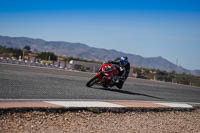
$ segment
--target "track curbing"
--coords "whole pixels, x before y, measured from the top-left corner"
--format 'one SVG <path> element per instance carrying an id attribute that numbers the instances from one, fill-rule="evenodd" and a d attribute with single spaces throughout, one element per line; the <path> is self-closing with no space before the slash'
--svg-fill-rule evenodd
<path id="1" fill-rule="evenodd" d="M 40 109 L 55 109 L 72 110 L 89 110 L 87 111 L 93 110 L 96 112 L 112 111 L 116 112 L 133 111 L 163 111 L 182 110 L 191 110 L 195 109 L 194 105 L 189 104 L 185 103 L 165 102 L 159 102 L 139 101 L 113 101 L 115 100 L 109 101 L 60 101 L 13 101 L 9 100 L 11 101 L 0 101 L 0 110 L 22 110 L 31 109 L 35 110 Z"/>

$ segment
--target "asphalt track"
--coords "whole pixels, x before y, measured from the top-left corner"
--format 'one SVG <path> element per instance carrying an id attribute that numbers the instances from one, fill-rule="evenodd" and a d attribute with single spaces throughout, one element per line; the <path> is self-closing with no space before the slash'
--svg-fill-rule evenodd
<path id="1" fill-rule="evenodd" d="M 105 89 L 100 86 L 96 86 L 92 88 L 85 87 L 86 82 L 91 78 L 92 78 L 94 74 L 80 72 L 76 72 L 60 70 L 43 68 L 14 65 L 4 64 L 0 64 L 0 100 L 12 100 L 29 99 L 38 100 L 42 99 L 67 100 L 131 100 L 154 101 L 162 101 L 185 102 L 200 103 L 200 87 L 195 87 L 180 85 L 155 81 L 144 80 L 129 78 L 125 84 L 122 90 L 120 90 L 115 87 L 111 89 Z"/>

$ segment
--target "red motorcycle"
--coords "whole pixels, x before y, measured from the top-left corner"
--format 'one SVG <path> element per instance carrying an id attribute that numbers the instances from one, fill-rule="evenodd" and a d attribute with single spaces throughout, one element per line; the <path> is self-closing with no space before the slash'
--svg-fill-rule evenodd
<path id="1" fill-rule="evenodd" d="M 104 87 L 112 87 L 116 82 L 117 84 L 119 71 L 116 69 L 115 65 L 111 64 L 113 63 L 109 63 L 107 64 L 103 64 L 102 66 L 93 78 L 87 82 L 86 86 L 88 87 L 92 87 L 94 85 L 102 85 Z"/>

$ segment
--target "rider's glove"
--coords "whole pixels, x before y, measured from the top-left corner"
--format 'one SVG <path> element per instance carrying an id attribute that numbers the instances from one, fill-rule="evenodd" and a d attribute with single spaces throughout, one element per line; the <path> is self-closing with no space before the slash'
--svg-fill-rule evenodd
<path id="1" fill-rule="evenodd" d="M 120 71 L 124 71 L 125 70 L 121 67 L 120 66 Z"/>

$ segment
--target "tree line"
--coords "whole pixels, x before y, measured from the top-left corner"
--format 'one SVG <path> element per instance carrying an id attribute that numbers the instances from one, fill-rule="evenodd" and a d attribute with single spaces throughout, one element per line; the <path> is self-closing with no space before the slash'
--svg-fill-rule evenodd
<path id="1" fill-rule="evenodd" d="M 31 48 L 30 46 L 26 45 L 22 48 L 24 49 L 16 48 L 8 48 L 5 46 L 1 46 L 0 44 L 0 54 L 1 56 L 10 57 L 14 57 L 18 59 L 19 59 L 20 55 L 22 58 L 25 54 L 25 56 L 29 54 L 30 53 L 32 53 Z M 55 61 L 57 60 L 57 56 L 52 52 L 41 52 L 37 54 L 37 58 L 38 58 L 42 60 L 51 60 Z"/>
<path id="2" fill-rule="evenodd" d="M 200 76 L 197 76 L 184 73 L 178 73 L 174 71 L 169 72 L 157 69 L 153 69 L 140 67 L 134 67 L 133 72 L 133 73 L 137 74 L 137 78 L 147 79 L 152 80 L 156 80 L 168 82 L 176 83 L 180 84 L 196 86 L 200 86 Z"/>

